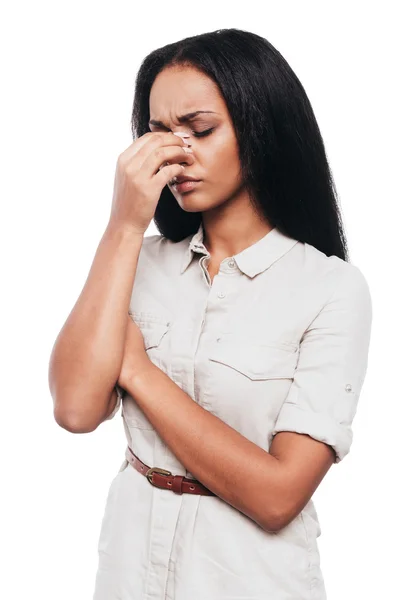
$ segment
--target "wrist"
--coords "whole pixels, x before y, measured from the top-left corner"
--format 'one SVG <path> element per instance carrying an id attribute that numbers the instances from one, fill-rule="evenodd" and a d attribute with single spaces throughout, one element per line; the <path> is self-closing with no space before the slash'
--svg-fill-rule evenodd
<path id="1" fill-rule="evenodd" d="M 148 381 L 153 375 L 156 368 L 157 368 L 152 361 L 148 358 L 146 353 L 146 356 L 141 359 L 139 363 L 136 363 L 135 369 L 130 371 L 127 376 L 127 385 L 126 389 L 130 392 L 132 391 L 132 396 L 136 390 L 140 390 Z"/>
<path id="2" fill-rule="evenodd" d="M 134 225 L 127 223 L 116 222 L 110 219 L 106 227 L 105 233 L 107 236 L 123 238 L 137 239 L 142 241 L 145 233 L 135 228 Z"/>

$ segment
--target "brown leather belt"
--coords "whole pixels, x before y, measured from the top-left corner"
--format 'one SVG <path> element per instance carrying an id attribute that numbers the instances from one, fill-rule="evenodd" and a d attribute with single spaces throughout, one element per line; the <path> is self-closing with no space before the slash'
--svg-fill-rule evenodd
<path id="1" fill-rule="evenodd" d="M 216 495 L 197 480 L 184 477 L 180 475 L 174 475 L 169 471 L 156 467 L 151 468 L 141 461 L 133 452 L 131 448 L 127 446 L 125 456 L 129 463 L 140 473 L 146 476 L 149 482 L 154 486 L 159 488 L 171 490 L 179 494 L 185 493 L 216 496 Z"/>

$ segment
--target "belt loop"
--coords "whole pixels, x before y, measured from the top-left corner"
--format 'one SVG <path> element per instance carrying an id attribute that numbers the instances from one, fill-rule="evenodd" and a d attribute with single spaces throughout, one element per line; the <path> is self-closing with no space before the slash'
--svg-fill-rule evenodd
<path id="1" fill-rule="evenodd" d="M 182 494 L 182 482 L 184 478 L 184 476 L 180 475 L 175 475 L 173 478 L 172 483 L 172 487 L 171 489 L 175 492 L 179 494 Z"/>

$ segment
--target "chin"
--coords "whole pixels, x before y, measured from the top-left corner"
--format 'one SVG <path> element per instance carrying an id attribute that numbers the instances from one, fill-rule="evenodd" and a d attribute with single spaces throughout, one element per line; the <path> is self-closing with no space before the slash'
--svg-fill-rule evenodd
<path id="1" fill-rule="evenodd" d="M 225 199 L 219 199 L 211 198 L 202 190 L 193 190 L 192 192 L 180 193 L 169 186 L 170 191 L 181 208 L 185 211 L 194 213 L 207 211 L 216 208 L 225 202 Z"/>
<path id="2" fill-rule="evenodd" d="M 181 209 L 187 212 L 194 212 L 192 213 L 202 212 L 210 208 L 202 202 L 198 201 L 194 199 L 188 198 L 183 197 L 183 198 L 176 199 Z"/>
<path id="3" fill-rule="evenodd" d="M 191 212 L 195 213 L 198 212 L 202 212 L 210 210 L 214 208 L 218 205 L 216 203 L 198 196 L 195 194 L 183 194 L 175 197 L 177 202 L 182 209 L 187 212 Z"/>

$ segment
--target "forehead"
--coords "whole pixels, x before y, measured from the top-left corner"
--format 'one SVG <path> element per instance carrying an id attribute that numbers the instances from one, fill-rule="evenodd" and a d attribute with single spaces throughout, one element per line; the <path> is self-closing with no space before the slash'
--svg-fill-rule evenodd
<path id="1" fill-rule="evenodd" d="M 175 67 L 166 69 L 158 74 L 151 88 L 149 100 L 150 115 L 152 119 L 160 120 L 177 116 L 198 110 L 209 110 L 223 115 L 226 111 L 226 107 L 217 85 L 203 73 L 190 67 Z M 205 119 L 208 115 L 199 115 Z"/>

